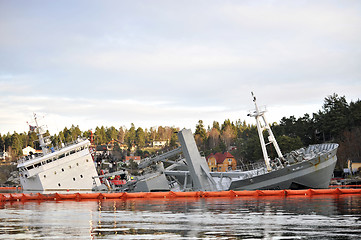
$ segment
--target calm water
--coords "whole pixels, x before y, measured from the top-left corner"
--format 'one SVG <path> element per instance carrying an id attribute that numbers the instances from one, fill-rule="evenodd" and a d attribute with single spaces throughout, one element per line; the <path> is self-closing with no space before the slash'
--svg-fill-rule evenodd
<path id="1" fill-rule="evenodd" d="M 0 203 L 0 239 L 361 239 L 361 195 L 334 196 L 293 197 L 281 198 L 276 197 L 242 198 L 228 199 L 224 198 L 202 199 L 153 200 L 128 200 L 76 201 L 12 202 Z"/>

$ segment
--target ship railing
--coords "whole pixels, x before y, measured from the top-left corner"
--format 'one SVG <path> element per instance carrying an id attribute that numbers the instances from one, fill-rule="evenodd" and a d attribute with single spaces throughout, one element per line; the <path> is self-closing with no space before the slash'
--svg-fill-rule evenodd
<path id="1" fill-rule="evenodd" d="M 240 171 L 247 171 L 260 170 L 266 168 L 266 166 L 264 162 L 256 162 L 258 163 L 244 164 L 242 165 L 237 167 L 237 170 Z"/>

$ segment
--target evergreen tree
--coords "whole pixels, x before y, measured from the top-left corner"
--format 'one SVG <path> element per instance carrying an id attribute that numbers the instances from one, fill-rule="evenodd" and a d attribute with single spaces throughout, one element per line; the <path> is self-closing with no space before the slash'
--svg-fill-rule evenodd
<path id="1" fill-rule="evenodd" d="M 116 127 L 111 126 L 111 127 L 106 129 L 106 136 L 107 142 L 109 142 L 114 139 L 117 139 L 118 133 L 118 131 L 114 128 Z"/>
<path id="2" fill-rule="evenodd" d="M 126 141 L 126 145 L 127 144 L 130 149 L 135 142 L 136 138 L 136 132 L 135 127 L 133 123 L 131 123 L 131 127 L 127 132 L 125 137 Z"/>
<path id="3" fill-rule="evenodd" d="M 5 142 L 0 132 L 0 152 L 5 152 Z"/>
<path id="4" fill-rule="evenodd" d="M 350 127 L 356 127 L 361 126 L 361 101 L 359 100 L 355 101 L 357 102 L 351 102 L 349 106 L 350 113 L 351 119 L 350 123 Z"/>
<path id="5" fill-rule="evenodd" d="M 18 135 L 15 131 L 14 133 L 11 137 L 11 147 L 13 152 L 12 154 L 16 155 L 13 157 L 17 157 L 22 155 L 22 143 L 20 139 L 19 134 Z"/>
<path id="6" fill-rule="evenodd" d="M 173 129 L 169 145 L 170 147 L 174 147 L 177 146 L 178 138 L 176 131 L 178 129 Z"/>
<path id="7" fill-rule="evenodd" d="M 323 117 L 322 121 L 323 125 L 323 130 L 325 134 L 325 140 L 334 140 L 339 137 L 343 130 L 350 126 L 349 121 L 350 112 L 349 111 L 347 102 L 344 96 L 340 98 L 335 92 L 333 95 L 326 97 L 324 102 L 323 109 Z"/>
<path id="8" fill-rule="evenodd" d="M 145 145 L 145 134 L 142 128 L 139 127 L 136 131 L 136 136 L 135 140 L 136 144 L 139 148 L 143 148 Z"/>
<path id="9" fill-rule="evenodd" d="M 97 145 L 99 145 L 107 143 L 107 139 L 105 130 L 104 126 L 100 127 L 102 128 L 96 127 L 95 134 L 95 141 Z"/>
<path id="10" fill-rule="evenodd" d="M 205 143 L 207 138 L 207 134 L 203 124 L 203 121 L 201 120 L 199 120 L 197 125 L 196 126 L 195 135 L 194 135 L 196 143 L 197 143 L 198 147 L 200 147 L 202 151 L 205 151 Z"/>

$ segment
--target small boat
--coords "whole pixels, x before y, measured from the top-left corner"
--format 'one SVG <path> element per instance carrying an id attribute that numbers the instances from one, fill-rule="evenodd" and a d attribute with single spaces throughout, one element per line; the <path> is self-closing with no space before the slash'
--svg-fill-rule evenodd
<path id="1" fill-rule="evenodd" d="M 94 177 L 98 176 L 96 169 L 90 150 L 90 140 L 78 138 L 72 143 L 66 146 L 64 144 L 60 149 L 49 148 L 50 142 L 49 138 L 44 136 L 45 132 L 42 127 L 38 125 L 36 114 L 34 114 L 35 126 L 30 126 L 31 130 L 36 132 L 38 136 L 40 145 L 42 149 L 42 154 L 38 155 L 33 154 L 19 159 L 17 167 L 19 171 L 20 178 L 20 182 L 24 191 L 35 191 L 39 192 L 46 191 L 91 191 L 96 186 L 100 186 L 100 179 Z"/>

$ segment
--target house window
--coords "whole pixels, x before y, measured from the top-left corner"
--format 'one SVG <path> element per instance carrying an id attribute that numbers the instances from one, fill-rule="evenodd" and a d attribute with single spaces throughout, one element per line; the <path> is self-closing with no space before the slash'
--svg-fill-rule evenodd
<path id="1" fill-rule="evenodd" d="M 232 163 L 232 159 L 228 159 L 229 165 L 233 164 Z"/>

